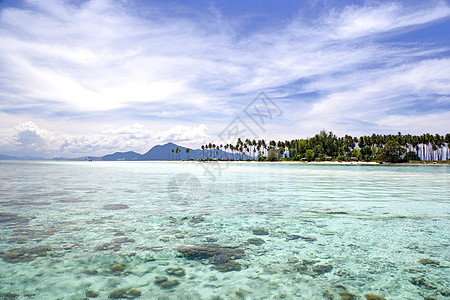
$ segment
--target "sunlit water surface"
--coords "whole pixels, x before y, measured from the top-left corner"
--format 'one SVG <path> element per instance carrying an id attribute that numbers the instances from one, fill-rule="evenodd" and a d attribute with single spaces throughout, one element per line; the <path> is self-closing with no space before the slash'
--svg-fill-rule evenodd
<path id="1" fill-rule="evenodd" d="M 450 258 L 449 225 L 450 166 L 365 166 L 241 163 L 151 162 L 0 162 L 0 284 L 0 299 L 82 299 L 99 295 L 97 299 L 120 297 L 147 299 L 364 299 L 367 293 L 390 299 L 449 299 Z M 202 249 L 225 249 L 225 255 L 196 257 L 188 257 L 176 249 L 189 249 L 189 245 L 198 245 Z M 227 256 L 228 250 L 246 253 L 240 257 Z"/>

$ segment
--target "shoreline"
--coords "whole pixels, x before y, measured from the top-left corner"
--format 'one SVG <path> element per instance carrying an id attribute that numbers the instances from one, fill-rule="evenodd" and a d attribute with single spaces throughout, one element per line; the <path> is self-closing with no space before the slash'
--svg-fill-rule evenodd
<path id="1" fill-rule="evenodd" d="M 360 165 L 383 166 L 427 166 L 446 165 L 450 165 L 450 161 L 443 161 L 435 162 L 437 161 L 417 162 L 392 163 L 388 162 L 377 162 L 349 161 L 317 161 L 319 162 L 313 161 L 309 162 L 295 161 L 262 161 L 252 160 L 248 161 L 244 160 L 236 160 L 232 161 L 222 160 L 215 160 L 217 161 L 211 160 L 213 161 L 195 161 L 193 162 L 210 163 L 232 162 L 235 163 L 258 163 L 281 164 L 291 164 L 314 165 Z"/>
<path id="2" fill-rule="evenodd" d="M 208 163 L 224 163 L 226 162 L 247 164 L 250 163 L 273 164 L 286 164 L 309 165 L 357 165 L 380 166 L 446 166 L 450 165 L 450 161 L 437 161 L 415 162 L 394 163 L 386 162 L 374 162 L 352 161 L 313 161 L 309 162 L 297 161 L 265 161 L 249 160 L 251 161 L 243 160 L 212 160 L 208 161 L 190 160 L 133 160 L 135 161 L 127 160 L 112 160 L 104 161 L 98 160 L 89 161 L 89 162 L 117 162 L 130 163 L 137 162 L 135 163 L 148 162 L 158 162 L 162 163 L 167 162 L 185 162 Z M 74 160 L 0 160 L 0 162 L 88 162 L 88 161 Z"/>

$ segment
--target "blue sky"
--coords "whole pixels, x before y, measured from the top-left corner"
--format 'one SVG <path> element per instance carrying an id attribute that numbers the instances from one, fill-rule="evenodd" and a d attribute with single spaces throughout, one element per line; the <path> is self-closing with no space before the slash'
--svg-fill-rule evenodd
<path id="1" fill-rule="evenodd" d="M 247 124 L 257 138 L 282 140 L 309 137 L 323 129 L 342 135 L 405 133 L 420 134 L 426 132 L 444 134 L 450 132 L 450 3 L 446 1 L 271 1 L 265 0 L 237 1 L 146 1 L 140 0 L 44 1 L 38 0 L 22 1 L 2 0 L 0 7 L 0 154 L 62 156 L 100 155 L 117 151 L 145 152 L 152 146 L 170 141 L 195 148 L 206 142 L 221 142 L 221 134 L 237 116 Z M 261 129 L 243 111 L 262 91 L 280 108 L 280 113 L 265 122 Z"/>

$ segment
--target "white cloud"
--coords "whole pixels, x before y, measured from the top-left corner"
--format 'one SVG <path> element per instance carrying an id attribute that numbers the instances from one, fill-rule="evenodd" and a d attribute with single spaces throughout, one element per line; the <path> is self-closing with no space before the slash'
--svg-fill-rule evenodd
<path id="1" fill-rule="evenodd" d="M 155 134 L 156 139 L 161 142 L 182 142 L 186 143 L 187 142 L 191 144 L 193 143 L 196 144 L 203 143 L 206 141 L 207 133 L 207 128 L 204 124 L 200 124 L 200 125 L 192 127 L 179 125 L 169 130 L 158 133 Z"/>
<path id="2" fill-rule="evenodd" d="M 152 136 L 154 131 L 146 129 L 145 130 L 144 126 L 138 123 L 135 123 L 131 126 L 124 126 L 119 128 L 109 129 L 102 131 L 103 134 L 113 134 L 124 135 L 128 138 L 133 139 L 139 139 L 148 138 Z"/>
<path id="3" fill-rule="evenodd" d="M 88 155 L 96 155 L 100 156 L 118 151 L 136 151 L 142 153 L 146 152 L 154 145 L 169 142 L 177 143 L 183 146 L 195 146 L 206 141 L 207 134 L 207 130 L 206 126 L 202 124 L 194 127 L 184 126 L 177 126 L 168 130 L 157 132 L 147 129 L 143 125 L 136 123 L 130 126 L 125 126 L 103 130 L 100 134 L 83 134 L 71 135 L 62 133 L 58 133 L 40 128 L 37 124 L 31 121 L 26 121 L 14 127 L 15 134 L 2 139 L 0 143 L 0 153 L 4 154 L 21 155 L 28 155 L 50 157 L 64 156 L 69 157 Z"/>
<path id="4" fill-rule="evenodd" d="M 14 127 L 14 134 L 2 138 L 0 142 L 0 150 L 7 152 L 17 152 L 22 155 L 30 155 L 47 154 L 50 152 L 55 151 L 55 147 L 58 147 L 56 140 L 52 133 L 49 131 L 41 129 L 33 122 L 29 121 L 20 124 Z"/>
<path id="5" fill-rule="evenodd" d="M 439 112 L 420 115 L 407 116 L 403 115 L 390 115 L 385 117 L 381 117 L 377 122 L 380 127 L 385 129 L 389 128 L 392 132 L 401 131 L 405 129 L 403 128 L 408 128 L 409 132 L 407 133 L 416 134 L 423 134 L 424 132 L 428 132 L 432 134 L 438 133 L 440 134 L 444 133 L 448 133 L 450 130 L 449 119 L 450 121 L 450 114 L 449 110 L 444 112 Z"/>
<path id="6" fill-rule="evenodd" d="M 331 36 L 334 38 L 354 38 L 376 33 L 386 32 L 410 26 L 427 23 L 442 18 L 447 17 L 450 13 L 450 9 L 444 1 L 441 1 L 432 6 L 424 5 L 421 7 L 415 7 L 412 9 L 406 5 L 395 2 L 391 3 L 387 2 L 383 5 L 373 6 L 369 5 L 361 7 L 353 6 L 349 6 L 342 11 L 331 15 L 327 21 L 328 25 L 333 26 L 337 24 Z"/>
<path id="7" fill-rule="evenodd" d="M 358 75 L 350 75 L 342 80 L 343 83 L 335 84 L 327 80 L 323 82 L 318 81 L 313 84 L 313 88 L 325 91 L 330 90 L 329 94 L 313 104 L 307 116 L 313 119 L 348 119 L 355 117 L 364 121 L 375 122 L 379 118 L 413 104 L 413 101 L 418 101 L 430 94 L 450 94 L 450 59 L 433 59 L 423 61 L 405 66 L 401 66 L 385 70 L 369 72 L 362 79 Z M 333 81 L 339 81 L 339 78 L 334 78 Z"/>
<path id="8" fill-rule="evenodd" d="M 183 18 L 167 20 L 156 7 L 151 10 L 147 19 L 134 13 L 121 2 L 93 0 L 76 5 L 65 2 L 29 1 L 30 9 L 9 8 L 1 11 L 0 63 L 6 78 L 13 83 L 0 80 L 0 84 L 9 87 L 11 93 L 19 93 L 24 101 L 32 98 L 38 105 L 42 99 L 55 102 L 51 110 L 101 111 L 122 108 L 138 103 L 164 103 L 193 105 L 198 110 L 220 109 L 221 103 L 230 92 L 256 93 L 262 90 L 286 84 L 299 79 L 339 71 L 374 59 L 374 53 L 379 58 L 390 51 L 362 44 L 346 44 L 348 38 L 388 31 L 400 27 L 423 24 L 450 15 L 450 8 L 444 3 L 439 2 L 420 11 L 407 9 L 397 4 L 389 3 L 362 7 L 350 6 L 327 17 L 321 27 L 315 28 L 315 24 L 305 24 L 298 19 L 282 30 L 252 35 L 247 39 L 236 41 L 230 28 L 225 32 Z M 329 40 L 328 32 L 334 32 L 339 41 Z"/>

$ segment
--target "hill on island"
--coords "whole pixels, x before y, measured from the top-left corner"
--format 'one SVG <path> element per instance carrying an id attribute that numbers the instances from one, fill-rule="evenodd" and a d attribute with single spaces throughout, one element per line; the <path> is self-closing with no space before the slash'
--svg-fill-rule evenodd
<path id="1" fill-rule="evenodd" d="M 187 160 L 192 159 L 196 160 L 204 158 L 209 158 L 232 159 L 234 154 L 220 150 L 213 150 L 207 149 L 203 150 L 197 149 L 189 149 L 187 153 L 187 148 L 170 142 L 163 145 L 157 145 L 151 148 L 148 152 L 141 154 L 133 151 L 123 152 L 117 152 L 100 157 L 88 156 L 73 158 L 54 158 L 51 160 L 70 160 L 81 161 L 85 160 L 102 161 L 153 161 L 176 160 Z M 45 158 L 33 157 L 22 157 L 3 155 L 0 154 L 0 160 L 49 160 Z M 252 157 L 243 154 L 242 159 L 248 159 Z M 178 153 L 175 152 L 178 147 Z"/>
<path id="2" fill-rule="evenodd" d="M 153 161 L 172 160 L 187 160 L 192 159 L 196 160 L 204 158 L 212 158 L 210 159 L 219 158 L 224 159 L 229 158 L 229 159 L 233 158 L 233 154 L 231 153 L 220 150 L 211 150 L 207 149 L 203 150 L 199 149 L 189 149 L 189 153 L 185 150 L 189 148 L 187 148 L 170 142 L 163 145 L 157 145 L 153 147 L 147 152 L 141 155 L 141 154 L 131 151 L 127 152 L 118 152 L 97 158 L 88 158 L 90 159 L 106 161 L 148 161 L 155 160 Z M 243 159 L 247 159 L 252 157 L 244 155 Z M 178 153 L 175 152 L 178 147 Z"/>

